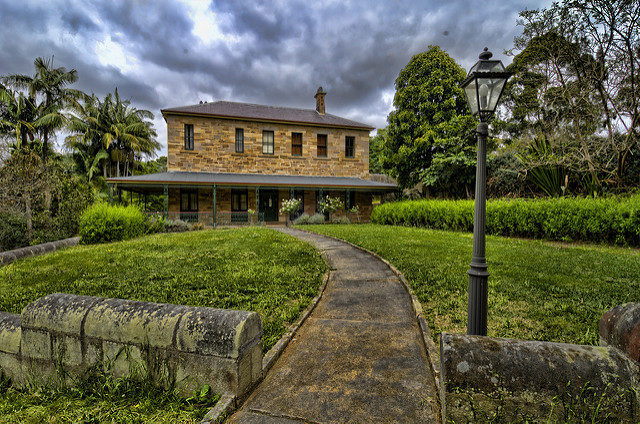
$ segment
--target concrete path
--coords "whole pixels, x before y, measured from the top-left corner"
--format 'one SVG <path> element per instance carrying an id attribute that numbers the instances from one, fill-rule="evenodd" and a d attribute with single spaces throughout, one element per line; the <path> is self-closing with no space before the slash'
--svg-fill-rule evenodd
<path id="1" fill-rule="evenodd" d="M 427 355 L 416 319 L 412 315 L 410 297 L 394 273 L 380 260 L 343 242 L 289 228 L 282 228 L 281 231 L 308 242 L 324 253 L 332 269 L 331 276 L 321 300 L 264 379 L 241 408 L 227 422 L 236 423 L 435 423 L 435 382 L 429 368 Z"/>

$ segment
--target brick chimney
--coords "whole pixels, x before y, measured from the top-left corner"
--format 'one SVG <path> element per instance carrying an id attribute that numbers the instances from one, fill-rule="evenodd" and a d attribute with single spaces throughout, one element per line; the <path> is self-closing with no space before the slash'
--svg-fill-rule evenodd
<path id="1" fill-rule="evenodd" d="M 317 92 L 314 97 L 315 97 L 316 101 L 316 110 L 320 115 L 324 115 L 325 113 L 325 100 L 326 91 L 325 93 L 321 85 L 317 91 Z"/>

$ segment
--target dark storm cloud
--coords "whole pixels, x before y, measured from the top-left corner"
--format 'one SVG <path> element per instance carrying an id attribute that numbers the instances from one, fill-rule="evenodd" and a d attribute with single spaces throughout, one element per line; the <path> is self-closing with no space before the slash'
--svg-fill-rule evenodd
<path id="1" fill-rule="evenodd" d="M 508 61 L 501 53 L 512 46 L 513 38 L 518 32 L 515 22 L 518 11 L 542 6 L 535 2 L 523 0 L 490 0 L 479 3 L 471 0 L 401 1 L 342 1 L 314 2 L 293 0 L 270 3 L 251 1 L 213 1 L 208 9 L 215 14 L 216 27 L 209 32 L 216 35 L 210 43 L 203 42 L 196 33 L 194 9 L 176 0 L 144 1 L 98 1 L 4 2 L 0 1 L 0 36 L 3 41 L 0 53 L 0 73 L 33 73 L 33 58 L 55 54 L 56 65 L 77 69 L 80 75 L 79 88 L 102 96 L 118 87 L 122 97 L 131 98 L 137 107 L 146 108 L 159 115 L 159 108 L 219 99 L 312 108 L 314 104 L 313 94 L 320 84 L 327 90 L 327 107 L 329 112 L 370 123 L 378 127 L 384 126 L 395 79 L 411 56 L 438 44 L 466 69 L 475 61 L 480 50 L 486 45 L 501 59 Z M 158 128 L 161 140 L 165 139 L 164 128 Z"/>

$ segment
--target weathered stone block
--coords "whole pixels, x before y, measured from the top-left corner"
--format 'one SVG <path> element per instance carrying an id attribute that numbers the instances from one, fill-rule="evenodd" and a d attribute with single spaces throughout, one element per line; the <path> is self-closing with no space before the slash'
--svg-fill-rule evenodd
<path id="1" fill-rule="evenodd" d="M 102 349 L 103 353 L 105 371 L 111 372 L 113 376 L 120 377 L 131 375 L 135 375 L 144 376 L 148 370 L 146 362 L 139 347 L 116 342 L 104 341 Z"/>
<path id="2" fill-rule="evenodd" d="M 608 311 L 602 316 L 599 324 L 600 344 L 605 346 L 610 345 L 619 348 L 632 359 L 636 361 L 640 361 L 640 303 L 628 303 L 618 306 Z"/>
<path id="3" fill-rule="evenodd" d="M 21 315 L 4 312 L 0 312 L 0 352 L 4 352 L 17 355 L 20 350 L 21 328 Z"/>
<path id="4" fill-rule="evenodd" d="M 601 417 L 607 416 L 623 422 L 633 422 L 640 412 L 640 400 L 638 396 L 638 365 L 626 357 L 617 349 L 600 347 L 450 334 L 443 333 L 441 337 L 441 358 L 443 415 L 454 422 L 477 422 L 494 419 L 497 415 L 505 422 L 529 420 L 529 422 L 562 420 L 567 406 L 588 414 L 595 414 L 597 409 Z"/>
<path id="5" fill-rule="evenodd" d="M 115 299 L 103 299 L 94 305 L 88 313 L 84 325 L 84 336 L 89 337 L 129 344 L 146 344 L 150 346 L 167 348 L 172 346 L 175 328 L 180 318 L 189 308 L 185 306 Z"/>
<path id="6" fill-rule="evenodd" d="M 61 293 L 55 293 L 38 299 L 25 307 L 22 312 L 22 326 L 37 329 L 44 329 L 48 331 L 57 333 L 80 334 L 83 320 L 87 312 L 94 304 L 101 299 L 89 296 L 83 296 Z"/>
<path id="7" fill-rule="evenodd" d="M 258 342 L 262 335 L 262 329 L 259 315 L 255 312 L 204 308 L 192 308 L 183 317 L 177 329 L 177 348 L 182 351 L 204 355 L 213 355 L 232 358 L 236 358 L 249 347 Z"/>
<path id="8" fill-rule="evenodd" d="M 83 362 L 82 344 L 80 338 L 62 335 L 55 335 L 52 337 L 53 353 L 53 357 L 65 366 L 80 366 Z"/>
<path id="9" fill-rule="evenodd" d="M 48 331 L 44 330 L 34 330 L 23 327 L 21 335 L 21 352 L 24 357 L 29 358 L 53 361 L 55 359 L 52 354 L 51 345 L 51 337 Z"/>
<path id="10" fill-rule="evenodd" d="M 200 389 L 204 384 L 209 385 L 215 393 L 223 393 L 240 394 L 238 381 L 239 377 L 237 361 L 232 359 L 188 353 L 182 353 L 178 359 L 176 365 L 176 386 L 184 393 L 190 393 L 194 390 Z"/>

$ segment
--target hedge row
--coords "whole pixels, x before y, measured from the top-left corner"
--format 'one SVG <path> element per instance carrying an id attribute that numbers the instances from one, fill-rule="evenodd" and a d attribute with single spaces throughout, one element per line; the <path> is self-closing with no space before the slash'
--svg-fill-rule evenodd
<path id="1" fill-rule="evenodd" d="M 586 198 L 489 200 L 487 204 L 486 230 L 487 234 L 568 241 L 582 241 L 630 246 L 640 246 L 640 195 L 622 198 L 616 197 L 594 199 Z M 473 200 L 454 201 L 450 200 L 419 200 L 388 203 L 376 207 L 371 215 L 372 222 L 381 224 L 415 226 L 454 231 L 473 231 Z"/>

